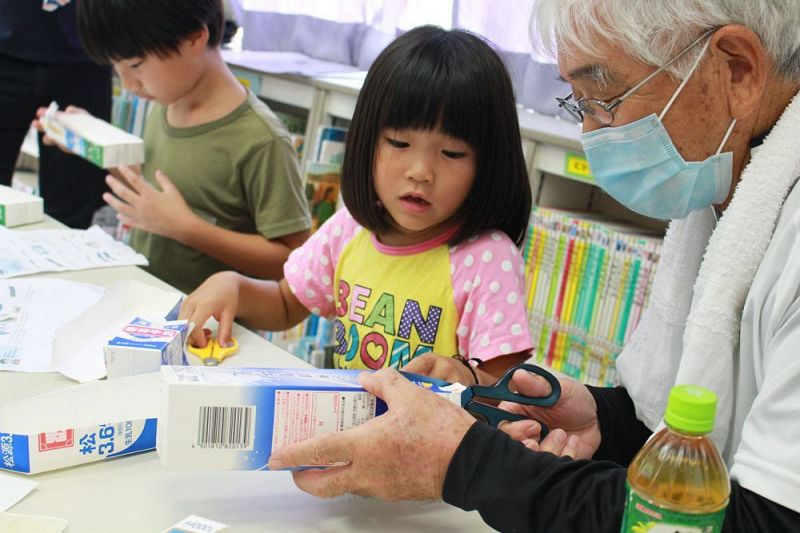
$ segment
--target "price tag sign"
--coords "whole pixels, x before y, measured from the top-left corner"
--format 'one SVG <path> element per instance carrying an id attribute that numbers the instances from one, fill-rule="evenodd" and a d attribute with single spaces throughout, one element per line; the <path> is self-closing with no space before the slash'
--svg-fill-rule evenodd
<path id="1" fill-rule="evenodd" d="M 584 156 L 571 152 L 567 152 L 565 158 L 565 164 L 564 171 L 567 176 L 573 177 L 579 180 L 594 184 L 594 180 L 591 175 L 588 161 Z"/>

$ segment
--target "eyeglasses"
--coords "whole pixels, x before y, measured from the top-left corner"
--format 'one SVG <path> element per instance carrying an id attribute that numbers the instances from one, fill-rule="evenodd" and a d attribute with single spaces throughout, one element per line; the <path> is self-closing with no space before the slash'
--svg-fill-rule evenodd
<path id="1" fill-rule="evenodd" d="M 620 96 L 609 102 L 593 99 L 582 98 L 574 102 L 569 101 L 573 98 L 573 93 L 563 98 L 556 98 L 559 107 L 563 107 L 567 112 L 579 122 L 583 122 L 584 116 L 588 116 L 602 126 L 610 126 L 615 118 L 614 109 L 627 99 L 658 74 L 663 71 L 697 44 L 716 30 L 718 28 L 713 28 L 706 31 L 682 50 L 665 64 L 650 74 L 637 84 Z"/>

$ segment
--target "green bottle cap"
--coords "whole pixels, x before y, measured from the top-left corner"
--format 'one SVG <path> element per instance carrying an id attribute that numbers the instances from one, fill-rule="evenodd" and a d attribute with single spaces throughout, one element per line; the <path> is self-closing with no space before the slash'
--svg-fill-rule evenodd
<path id="1" fill-rule="evenodd" d="M 710 433 L 714 426 L 717 401 L 717 395 L 710 390 L 700 386 L 692 385 L 677 385 L 671 389 L 664 418 L 667 425 L 676 430 L 683 432 L 695 434 L 703 434 Z"/>

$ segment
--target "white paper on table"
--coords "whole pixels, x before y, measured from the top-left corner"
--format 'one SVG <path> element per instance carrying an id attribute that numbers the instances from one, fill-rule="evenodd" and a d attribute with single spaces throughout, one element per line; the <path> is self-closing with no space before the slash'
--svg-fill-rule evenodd
<path id="1" fill-rule="evenodd" d="M 36 279 L 0 280 L 0 370 L 6 370 L 26 372 L 53 372 L 53 342 L 56 331 L 71 320 L 78 316 L 101 298 L 104 288 L 94 285 L 64 280 L 42 278 Z"/>
<path id="2" fill-rule="evenodd" d="M 0 512 L 0 530 L 4 533 L 62 533 L 66 532 L 69 524 L 66 520 L 58 518 L 41 516 L 6 513 Z"/>
<path id="3" fill-rule="evenodd" d="M 4 512 L 20 501 L 38 485 L 38 482 L 19 477 L 0 474 L 0 513 Z M 2 527 L 2 522 L 0 522 L 0 531 L 6 531 Z"/>
<path id="4" fill-rule="evenodd" d="M 53 369 L 74 380 L 82 382 L 103 378 L 106 374 L 103 346 L 120 332 L 124 325 L 137 316 L 163 317 L 176 306 L 181 297 L 181 293 L 160 289 L 146 284 L 133 281 L 126 281 L 115 285 L 107 290 L 103 297 L 82 314 L 61 328 L 56 332 L 53 348 Z"/>
<path id="5" fill-rule="evenodd" d="M 86 230 L 62 229 L 22 231 L 11 230 L 0 226 L 0 279 L 41 272 L 56 272 L 128 265 L 148 265 L 147 259 L 122 242 L 115 240 L 98 226 L 94 226 Z"/>

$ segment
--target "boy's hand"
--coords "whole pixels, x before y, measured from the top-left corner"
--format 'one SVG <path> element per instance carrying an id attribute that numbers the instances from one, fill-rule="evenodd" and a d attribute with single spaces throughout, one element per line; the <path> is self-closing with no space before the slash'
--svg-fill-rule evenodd
<path id="1" fill-rule="evenodd" d="M 203 327 L 212 315 L 219 323 L 217 339 L 220 344 L 226 345 L 231 336 L 233 322 L 238 310 L 239 301 L 240 275 L 231 271 L 217 273 L 211 276 L 183 301 L 179 315 L 179 319 L 185 319 L 195 325 L 190 337 L 189 341 L 192 346 L 205 347 L 208 339 L 204 336 Z"/>
<path id="2" fill-rule="evenodd" d="M 197 218 L 188 206 L 181 194 L 165 174 L 158 169 L 154 175 L 161 189 L 154 188 L 140 174 L 125 166 L 120 166 L 119 171 L 127 184 L 112 175 L 106 176 L 106 181 L 114 194 L 104 193 L 103 199 L 118 212 L 117 218 L 125 224 L 145 231 L 181 241 L 181 236 L 187 231 Z"/>
<path id="3" fill-rule="evenodd" d="M 457 382 L 467 386 L 476 384 L 471 371 L 459 360 L 449 357 L 430 353 L 413 358 L 408 365 L 405 365 L 401 370 L 432 377 L 453 383 Z"/>
<path id="4" fill-rule="evenodd" d="M 41 121 L 41 119 L 47 111 L 48 107 L 39 107 L 36 112 L 36 116 L 31 123 L 31 126 L 41 133 L 45 134 L 42 138 L 42 144 L 49 146 L 56 146 L 61 150 L 66 153 L 72 154 L 73 152 L 64 146 L 56 142 L 50 137 L 46 133 L 44 126 Z M 89 114 L 87 110 L 74 106 L 68 106 L 65 110 L 56 112 L 56 114 L 66 113 L 77 114 Z"/>

